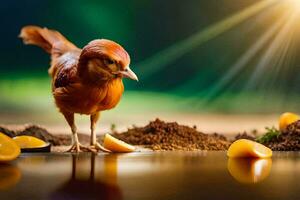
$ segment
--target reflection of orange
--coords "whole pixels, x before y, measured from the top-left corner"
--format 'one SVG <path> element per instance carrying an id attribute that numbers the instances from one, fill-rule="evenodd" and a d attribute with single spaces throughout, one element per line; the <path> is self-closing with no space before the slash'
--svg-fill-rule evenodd
<path id="1" fill-rule="evenodd" d="M 3 161 L 8 161 L 13 160 L 18 157 L 20 153 L 20 149 L 18 145 L 9 137 L 2 133 L 0 133 L 0 162 Z"/>
<path id="2" fill-rule="evenodd" d="M 272 156 L 272 150 L 265 146 L 261 144 L 250 140 L 244 139 L 239 139 L 231 144 L 227 152 L 228 157 L 234 158 L 241 157 L 245 157 L 264 158 L 268 158 Z"/>
<path id="3" fill-rule="evenodd" d="M 227 166 L 229 172 L 232 176 L 234 178 L 239 182 L 244 183 L 257 183 L 262 181 L 269 176 L 271 169 L 272 165 L 272 161 L 270 158 L 264 159 L 259 159 L 236 158 L 229 158 Z"/>
<path id="4" fill-rule="evenodd" d="M 117 185 L 117 156 L 112 154 L 111 154 L 104 156 L 104 174 L 106 183 L 112 185 Z"/>
<path id="5" fill-rule="evenodd" d="M 10 165 L 6 164 L 1 164 L 0 167 L 0 190 L 6 190 L 12 187 L 18 183 L 21 177 L 21 173 L 19 169 L 15 166 Z"/>

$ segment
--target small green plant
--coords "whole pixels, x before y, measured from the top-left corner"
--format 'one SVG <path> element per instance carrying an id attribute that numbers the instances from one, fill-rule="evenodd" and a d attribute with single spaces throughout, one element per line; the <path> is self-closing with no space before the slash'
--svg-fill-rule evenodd
<path id="1" fill-rule="evenodd" d="M 114 124 L 111 124 L 111 128 L 110 126 L 111 132 L 115 132 L 116 130 L 116 124 L 112 123 Z"/>
<path id="2" fill-rule="evenodd" d="M 274 127 L 271 128 L 267 127 L 266 126 L 266 130 L 267 132 L 261 136 L 257 137 L 256 140 L 257 142 L 262 143 L 267 143 L 271 141 L 272 139 L 277 138 L 278 138 L 281 133 L 279 130 Z"/>

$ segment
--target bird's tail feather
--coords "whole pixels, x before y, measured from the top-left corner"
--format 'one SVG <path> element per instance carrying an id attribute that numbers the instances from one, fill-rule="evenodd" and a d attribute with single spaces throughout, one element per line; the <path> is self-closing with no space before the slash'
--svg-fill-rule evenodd
<path id="1" fill-rule="evenodd" d="M 19 37 L 23 39 L 24 44 L 29 44 L 36 45 L 42 48 L 51 55 L 51 62 L 55 62 L 56 58 L 69 51 L 78 50 L 79 50 L 74 44 L 69 41 L 61 34 L 57 31 L 53 30 L 50 30 L 46 28 L 42 28 L 37 26 L 26 26 L 21 29 L 21 32 L 19 36 Z M 55 65 L 50 64 L 52 65 L 51 66 L 48 70 L 48 72 L 52 77 L 55 73 L 56 69 Z"/>
<path id="2" fill-rule="evenodd" d="M 61 34 L 57 31 L 53 30 L 50 30 L 46 28 L 42 28 L 37 26 L 26 26 L 21 29 L 21 32 L 19 36 L 21 38 L 22 38 L 24 43 L 27 44 L 31 44 L 36 45 L 42 48 L 47 52 L 51 54 L 62 54 L 69 50 L 73 48 L 77 48 L 76 46 L 69 41 Z"/>

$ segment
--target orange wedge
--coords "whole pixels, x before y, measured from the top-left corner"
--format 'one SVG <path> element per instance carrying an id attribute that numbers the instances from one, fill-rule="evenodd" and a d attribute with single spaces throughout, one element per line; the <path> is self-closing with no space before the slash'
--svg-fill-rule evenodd
<path id="1" fill-rule="evenodd" d="M 22 136 L 17 136 L 12 139 L 16 142 L 16 143 L 21 149 L 28 148 L 34 148 L 43 147 L 47 145 L 47 143 L 40 139 L 35 137 L 30 136 L 26 136 L 24 135 Z"/>
<path id="2" fill-rule="evenodd" d="M 279 121 L 279 129 L 282 131 L 289 125 L 299 120 L 300 120 L 300 116 L 294 113 L 287 112 L 285 113 L 284 113 L 280 116 Z"/>
<path id="3" fill-rule="evenodd" d="M 232 143 L 229 148 L 227 152 L 227 156 L 232 158 L 243 157 L 266 158 L 268 158 L 272 156 L 272 150 L 265 146 L 261 144 L 250 140 L 245 139 L 241 139 Z"/>
<path id="4" fill-rule="evenodd" d="M 103 146 L 105 146 L 103 147 L 113 152 L 121 153 L 125 153 L 132 152 L 135 150 L 135 147 L 124 142 L 116 138 L 115 138 L 108 134 L 105 135 Z"/>
<path id="5" fill-rule="evenodd" d="M 0 133 L 0 162 L 9 161 L 13 160 L 19 156 L 20 152 L 20 148 L 14 141 L 14 140 L 2 133 Z"/>

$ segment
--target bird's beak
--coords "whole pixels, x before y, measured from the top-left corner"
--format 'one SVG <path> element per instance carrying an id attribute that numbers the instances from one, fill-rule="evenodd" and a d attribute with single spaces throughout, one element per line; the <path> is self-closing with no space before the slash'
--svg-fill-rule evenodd
<path id="1" fill-rule="evenodd" d="M 128 78 L 133 80 L 138 81 L 138 78 L 136 74 L 131 70 L 129 66 L 127 67 L 126 67 L 124 71 L 120 71 L 120 75 L 121 73 L 123 77 Z"/>

